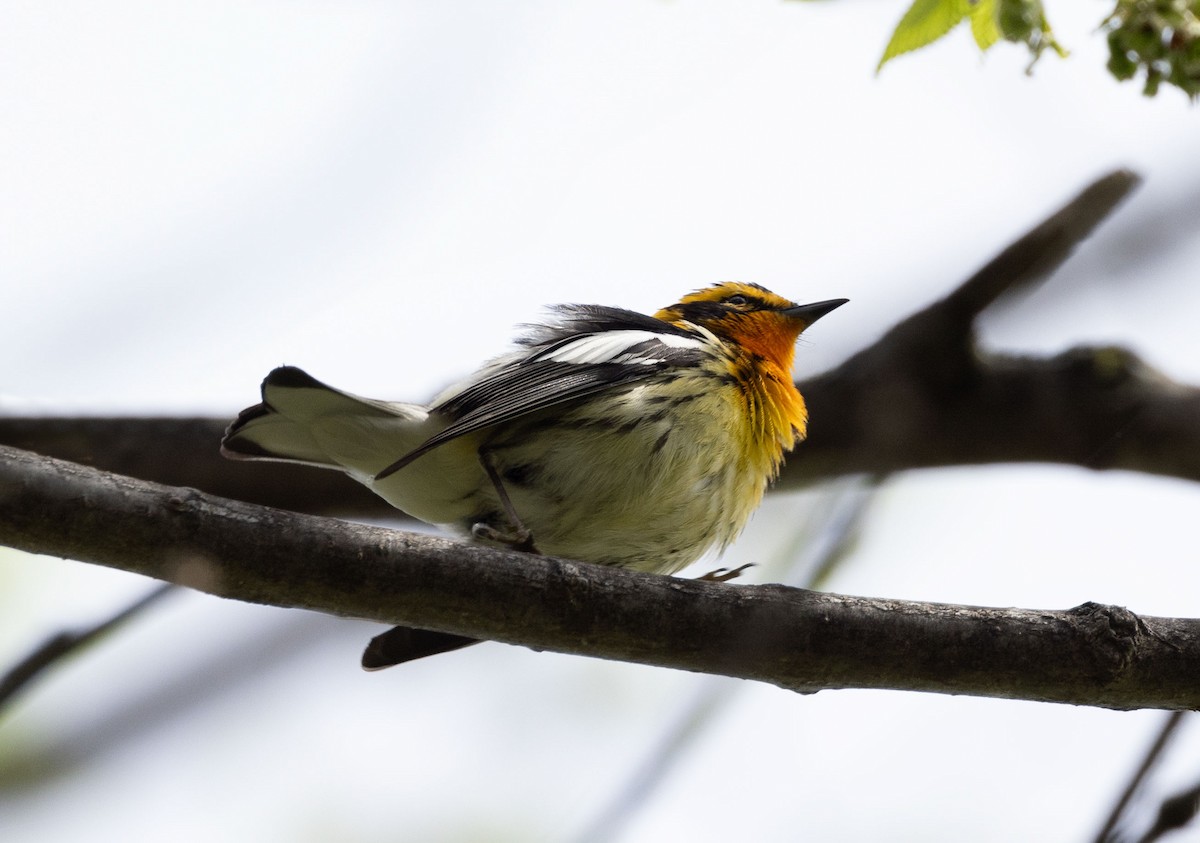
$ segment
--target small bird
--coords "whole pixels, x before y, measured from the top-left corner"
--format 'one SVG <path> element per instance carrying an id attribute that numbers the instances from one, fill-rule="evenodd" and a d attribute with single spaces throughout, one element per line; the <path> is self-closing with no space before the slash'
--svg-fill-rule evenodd
<path id="1" fill-rule="evenodd" d="M 603 305 L 561 305 L 517 340 L 517 349 L 493 360 L 425 405 L 366 399 L 329 387 L 294 366 L 277 367 L 262 382 L 262 402 L 243 411 L 227 430 L 220 449 L 229 458 L 287 461 L 344 471 L 403 512 L 488 544 L 661 574 L 674 574 L 714 547 L 723 550 L 741 532 L 790 450 L 805 437 L 808 411 L 791 375 L 796 339 L 810 324 L 848 301 L 840 298 L 799 306 L 754 283 L 725 282 L 692 292 L 652 316 Z M 474 642 L 461 636 L 398 627 L 373 639 L 362 660 L 372 670 Z"/>

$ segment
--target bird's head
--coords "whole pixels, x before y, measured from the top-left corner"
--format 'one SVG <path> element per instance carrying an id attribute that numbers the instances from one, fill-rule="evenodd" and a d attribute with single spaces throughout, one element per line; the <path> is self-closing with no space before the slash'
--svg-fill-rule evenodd
<path id="1" fill-rule="evenodd" d="M 785 371 L 790 371 L 795 342 L 801 333 L 819 318 L 846 303 L 848 299 L 835 299 L 800 305 L 786 299 L 756 284 L 737 282 L 723 282 L 688 294 L 677 303 L 659 311 L 654 316 L 669 323 L 686 322 L 703 327 L 721 339 L 732 342 L 779 365 Z"/>

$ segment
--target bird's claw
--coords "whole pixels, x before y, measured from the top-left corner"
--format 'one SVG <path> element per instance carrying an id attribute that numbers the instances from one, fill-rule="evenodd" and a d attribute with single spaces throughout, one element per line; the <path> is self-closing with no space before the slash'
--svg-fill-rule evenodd
<path id="1" fill-rule="evenodd" d="M 711 582 L 725 582 L 739 577 L 743 571 L 751 567 L 755 567 L 755 563 L 747 563 L 733 569 L 721 567 L 710 572 L 696 579 L 700 581 Z"/>
<path id="2" fill-rule="evenodd" d="M 534 543 L 532 532 L 523 527 L 510 531 L 503 531 L 483 522 L 473 524 L 471 531 L 473 537 L 477 540 L 490 542 L 503 545 L 520 552 L 540 554 Z"/>

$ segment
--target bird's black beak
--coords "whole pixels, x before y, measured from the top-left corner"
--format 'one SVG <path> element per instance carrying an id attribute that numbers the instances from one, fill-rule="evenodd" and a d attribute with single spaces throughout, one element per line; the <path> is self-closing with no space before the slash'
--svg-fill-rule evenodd
<path id="1" fill-rule="evenodd" d="M 842 298 L 838 299 L 827 300 L 809 304 L 797 305 L 785 309 L 781 311 L 785 315 L 802 320 L 809 326 L 820 318 L 847 303 L 848 299 Z"/>

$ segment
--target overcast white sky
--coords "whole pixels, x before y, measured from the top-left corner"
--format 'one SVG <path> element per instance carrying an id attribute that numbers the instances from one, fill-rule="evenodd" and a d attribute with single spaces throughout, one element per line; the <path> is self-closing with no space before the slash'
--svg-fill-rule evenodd
<path id="1" fill-rule="evenodd" d="M 0 411 L 232 413 L 255 400 L 262 374 L 286 361 L 355 393 L 421 400 L 503 348 L 515 326 L 557 301 L 598 301 L 650 311 L 715 280 L 756 280 L 795 300 L 852 299 L 801 342 L 798 371 L 820 372 L 947 289 L 1090 180 L 1119 165 L 1145 174 L 1145 186 L 1048 286 L 989 315 L 983 335 L 989 347 L 1049 354 L 1080 341 L 1127 344 L 1177 378 L 1200 382 L 1198 113 L 1171 90 L 1150 101 L 1103 74 L 1102 5 L 1053 3 L 1048 11 L 1072 59 L 1045 58 L 1030 79 L 1016 47 L 979 59 L 966 32 L 872 74 L 903 3 L 455 2 L 6 3 L 0 22 L 0 360 Z M 380 675 L 358 671 L 358 653 L 375 626 L 181 595 L 127 634 L 38 686 L 0 727 L 0 839 L 41 841 L 170 839 L 203 841 L 572 840 L 587 826 L 702 687 L 731 685 L 736 693 L 621 840 L 1088 840 L 1160 715 L 896 693 L 828 692 L 805 698 L 772 688 L 489 645 Z M 864 536 L 830 588 L 857 594 L 1051 609 L 1108 600 L 1148 614 L 1200 615 L 1194 524 L 1200 493 L 1192 483 L 1021 465 L 897 477 L 883 490 Z M 0 664 L 59 626 L 101 616 L 147 587 L 132 576 L 0 552 Z M 807 495 L 773 500 L 726 561 L 764 561 L 788 543 L 775 523 L 813 504 Z M 1193 783 L 1196 742 L 1170 761 L 1165 781 Z"/>

